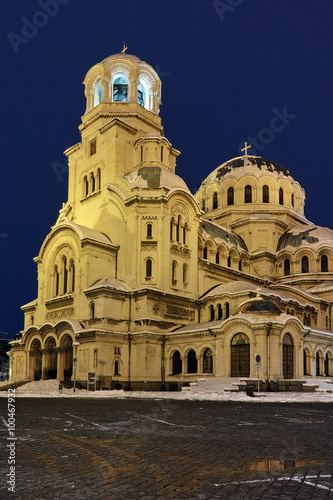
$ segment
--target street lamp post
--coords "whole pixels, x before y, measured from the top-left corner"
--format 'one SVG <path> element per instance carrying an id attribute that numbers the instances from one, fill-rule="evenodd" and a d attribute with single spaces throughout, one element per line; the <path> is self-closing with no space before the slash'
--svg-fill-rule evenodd
<path id="1" fill-rule="evenodd" d="M 77 348 L 80 344 L 79 342 L 75 341 L 74 343 L 73 341 L 74 353 L 73 363 L 74 377 L 74 392 L 75 394 L 76 386 L 76 378 L 77 360 Z"/>

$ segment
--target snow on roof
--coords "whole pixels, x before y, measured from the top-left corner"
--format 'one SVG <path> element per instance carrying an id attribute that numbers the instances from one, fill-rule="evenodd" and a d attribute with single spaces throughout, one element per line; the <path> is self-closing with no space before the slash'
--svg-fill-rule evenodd
<path id="1" fill-rule="evenodd" d="M 310 246 L 316 248 L 326 245 L 333 246 L 333 230 L 326 227 L 322 227 L 311 224 L 298 224 L 284 233 L 283 233 L 278 242 L 277 251 L 284 249 L 294 251 L 302 246 Z"/>
<path id="2" fill-rule="evenodd" d="M 317 285 L 314 286 L 308 289 L 309 292 L 314 293 L 324 292 L 328 292 L 333 290 L 333 284 L 332 282 L 330 283 L 324 283 Z"/>
<path id="3" fill-rule="evenodd" d="M 240 281 L 234 281 L 218 285 L 209 291 L 200 298 L 205 299 L 211 297 L 220 296 L 224 294 L 228 294 L 232 295 L 237 294 L 242 294 L 248 292 L 258 292 L 258 285 L 246 282 L 247 281 Z M 307 302 L 299 300 L 292 295 L 278 290 L 262 287 L 260 290 L 260 295 L 263 296 L 275 297 L 285 302 L 293 301 L 303 307 L 309 305 Z M 308 297 L 308 298 L 313 300 L 317 300 L 317 298 L 306 292 L 302 290 L 300 294 L 304 295 L 304 298 Z"/>
<path id="4" fill-rule="evenodd" d="M 81 240 L 86 239 L 94 240 L 98 242 L 110 245 L 111 243 L 110 239 L 104 234 L 98 231 L 88 227 L 77 224 L 73 222 L 68 219 L 61 220 L 56 226 L 54 226 L 51 233 L 55 232 L 64 227 L 68 227 L 74 230 L 78 235 Z"/>
<path id="5" fill-rule="evenodd" d="M 86 289 L 85 292 L 90 291 L 101 288 L 116 289 L 116 290 L 127 291 L 131 290 L 131 288 L 124 281 L 113 278 L 102 278 Z"/>
<path id="6" fill-rule="evenodd" d="M 123 180 L 126 182 L 131 189 L 137 188 L 148 189 L 153 189 L 166 188 L 171 191 L 172 190 L 179 189 L 191 194 L 185 182 L 177 175 L 161 167 L 155 166 L 149 167 L 142 167 L 124 176 Z"/>
<path id="7" fill-rule="evenodd" d="M 229 229 L 221 226 L 218 224 L 213 222 L 206 219 L 201 219 L 199 228 L 199 232 L 205 240 L 207 238 L 212 238 L 217 243 L 222 243 L 226 244 L 228 248 L 235 246 L 244 250 L 247 250 L 246 244 L 241 237 Z"/>
<path id="8" fill-rule="evenodd" d="M 285 177 L 294 182 L 295 182 L 291 176 L 288 170 L 285 169 L 276 162 L 257 156 L 241 156 L 232 159 L 222 164 L 218 167 L 201 183 L 205 185 L 215 182 L 220 182 L 222 179 L 232 177 L 238 179 L 245 175 L 253 175 L 259 178 L 264 175 L 271 175 L 278 179 Z"/>

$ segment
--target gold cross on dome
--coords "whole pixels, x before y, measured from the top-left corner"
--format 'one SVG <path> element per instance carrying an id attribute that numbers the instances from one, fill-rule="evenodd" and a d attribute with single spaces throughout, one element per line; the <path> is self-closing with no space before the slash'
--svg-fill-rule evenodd
<path id="1" fill-rule="evenodd" d="M 248 156 L 247 150 L 251 148 L 253 146 L 249 145 L 247 144 L 249 143 L 245 142 L 245 146 L 242 150 L 241 148 L 241 151 L 245 151 L 244 156 Z"/>
<path id="2" fill-rule="evenodd" d="M 122 49 L 121 53 L 126 53 L 126 51 L 128 48 L 125 43 L 124 41 L 123 44 L 123 51 Z"/>
<path id="3" fill-rule="evenodd" d="M 256 290 L 257 293 L 257 297 L 260 297 L 261 288 L 259 285 Z"/>

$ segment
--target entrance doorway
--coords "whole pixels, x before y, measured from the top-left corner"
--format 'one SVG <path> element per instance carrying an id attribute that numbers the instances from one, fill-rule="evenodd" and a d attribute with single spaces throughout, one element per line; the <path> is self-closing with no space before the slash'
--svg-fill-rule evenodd
<path id="1" fill-rule="evenodd" d="M 56 379 L 57 375 L 57 355 L 56 342 L 54 338 L 53 337 L 49 337 L 46 342 L 45 345 L 45 359 L 46 363 L 44 377 L 46 379 Z"/>
<path id="2" fill-rule="evenodd" d="M 30 353 L 32 364 L 33 379 L 36 381 L 40 380 L 42 375 L 42 360 L 41 345 L 40 340 L 36 339 L 32 342 L 31 346 Z"/>
<path id="3" fill-rule="evenodd" d="M 233 338 L 231 342 L 231 377 L 249 377 L 250 373 L 250 342 L 248 337 L 243 333 L 237 333 Z"/>
<path id="4" fill-rule="evenodd" d="M 292 337 L 291 338 L 290 334 L 286 333 L 284 336 L 283 341 L 283 375 L 285 379 L 292 379 L 294 376 L 294 349 Z"/>

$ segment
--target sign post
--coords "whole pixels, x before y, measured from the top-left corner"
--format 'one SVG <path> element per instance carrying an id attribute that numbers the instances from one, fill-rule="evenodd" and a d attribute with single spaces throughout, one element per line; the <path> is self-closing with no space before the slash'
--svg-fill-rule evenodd
<path id="1" fill-rule="evenodd" d="M 259 392 L 259 372 L 262 370 L 261 357 L 259 354 L 256 354 L 255 357 L 255 369 L 258 373 L 258 382 L 257 380 L 258 386 L 258 394 Z"/>
<path id="2" fill-rule="evenodd" d="M 88 389 L 89 391 L 89 386 L 90 384 L 94 385 L 94 389 L 96 392 L 96 377 L 95 372 L 88 372 L 87 391 Z"/>

